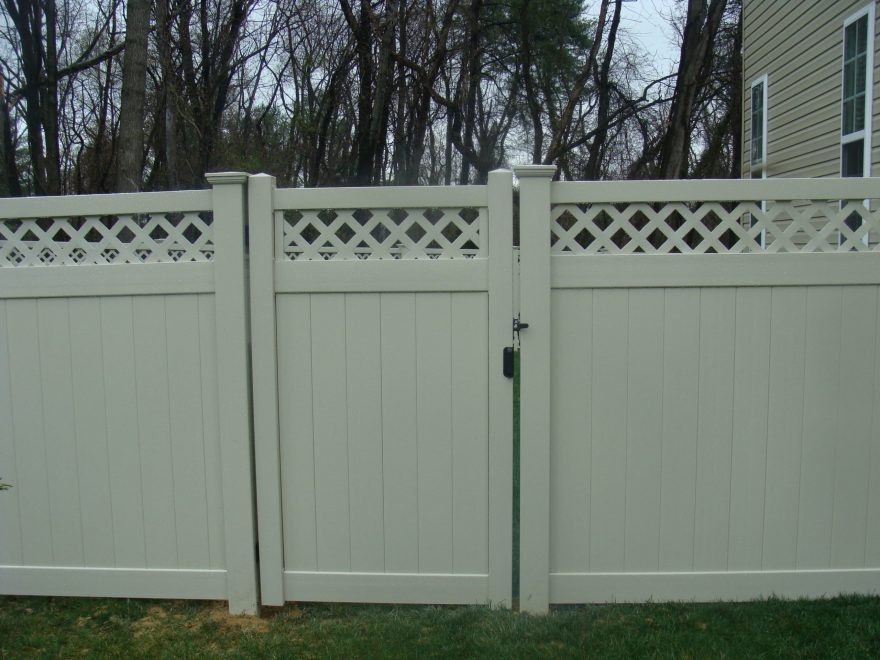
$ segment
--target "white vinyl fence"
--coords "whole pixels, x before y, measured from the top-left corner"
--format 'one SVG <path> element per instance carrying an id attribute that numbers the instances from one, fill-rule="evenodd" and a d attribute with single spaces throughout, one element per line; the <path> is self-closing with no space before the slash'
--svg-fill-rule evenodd
<path id="1" fill-rule="evenodd" d="M 522 484 L 521 607 L 541 612 L 551 603 L 686 599 L 713 600 L 880 591 L 880 256 L 877 252 L 878 217 L 867 202 L 878 196 L 877 180 L 590 183 L 551 183 L 552 168 L 529 167 L 515 170 L 521 180 L 521 316 L 531 327 L 522 333 Z"/>
<path id="2" fill-rule="evenodd" d="M 0 494 L 0 594 L 26 594 L 229 599 L 232 611 L 254 611 L 257 601 L 248 399 L 243 224 L 245 175 L 217 176 L 210 191 L 1 200 L 0 205 L 0 478 L 13 486 Z"/>
<path id="3" fill-rule="evenodd" d="M 520 604 L 526 611 L 545 612 L 550 604 L 621 600 L 722 599 L 880 592 L 880 233 L 877 179 L 589 183 L 552 183 L 553 167 L 520 167 L 521 265 L 514 278 L 512 173 L 499 170 L 482 186 L 308 190 L 276 189 L 271 176 L 211 174 L 212 191 L 0 200 L 0 479 L 14 487 L 0 493 L 0 593 L 227 599 L 234 613 L 296 600 L 511 604 L 512 600 L 512 381 L 502 374 L 502 350 L 512 344 L 516 289 L 522 325 Z"/>

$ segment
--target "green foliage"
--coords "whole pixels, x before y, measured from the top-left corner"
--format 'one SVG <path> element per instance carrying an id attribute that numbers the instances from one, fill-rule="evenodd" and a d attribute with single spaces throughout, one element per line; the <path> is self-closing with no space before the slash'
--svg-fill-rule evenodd
<path id="1" fill-rule="evenodd" d="M 167 601 L 0 597 L 0 657 L 193 657 L 418 658 L 646 658 L 880 658 L 880 598 L 850 597 L 812 601 L 768 601 L 748 603 L 614 605 L 558 608 L 543 618 L 483 607 L 342 605 L 292 605 L 268 611 L 263 618 L 229 617 L 223 603 Z"/>
<path id="2" fill-rule="evenodd" d="M 8 489 L 13 488 L 11 484 L 6 483 L 1 480 L 0 481 L 0 491 L 10 490 Z"/>

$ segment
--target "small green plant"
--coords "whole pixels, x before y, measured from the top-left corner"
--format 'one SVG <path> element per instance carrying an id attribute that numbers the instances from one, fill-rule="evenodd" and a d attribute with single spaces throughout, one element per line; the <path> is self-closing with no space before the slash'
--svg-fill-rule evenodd
<path id="1" fill-rule="evenodd" d="M 12 484 L 5 483 L 0 477 L 0 491 L 4 491 L 9 489 L 12 488 Z"/>

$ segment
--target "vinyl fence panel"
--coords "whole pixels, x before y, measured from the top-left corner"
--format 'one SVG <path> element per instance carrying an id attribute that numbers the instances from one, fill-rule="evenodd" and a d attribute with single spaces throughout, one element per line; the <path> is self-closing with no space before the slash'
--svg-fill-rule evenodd
<path id="1" fill-rule="evenodd" d="M 0 440 L 0 476 L 13 487 L 0 496 L 0 593 L 21 594 L 229 599 L 231 611 L 256 611 L 253 518 L 241 513 L 252 508 L 246 370 L 231 363 L 235 321 L 240 322 L 239 353 L 244 358 L 243 271 L 235 272 L 235 259 L 243 260 L 243 174 L 227 178 L 213 191 L 4 200 L 0 217 Z M 229 391 L 238 387 L 242 395 L 230 398 Z M 240 278 L 238 295 L 232 283 Z"/>
<path id="2" fill-rule="evenodd" d="M 549 364 L 549 388 L 523 383 L 522 602 L 526 609 L 545 612 L 549 603 L 685 599 L 709 600 L 880 591 L 880 563 L 868 550 L 877 534 L 873 486 L 880 443 L 877 422 L 877 323 L 880 268 L 876 203 L 876 181 L 831 181 L 552 183 L 545 171 L 526 167 L 521 176 L 523 219 L 523 273 L 539 273 L 540 283 L 523 281 L 523 311 L 532 310 L 522 340 L 524 374 L 534 362 Z M 533 326 L 550 332 L 549 348 L 534 338 Z M 540 520 L 546 496 L 549 500 L 549 530 Z M 541 265 L 550 254 L 550 274 L 541 274 Z"/>

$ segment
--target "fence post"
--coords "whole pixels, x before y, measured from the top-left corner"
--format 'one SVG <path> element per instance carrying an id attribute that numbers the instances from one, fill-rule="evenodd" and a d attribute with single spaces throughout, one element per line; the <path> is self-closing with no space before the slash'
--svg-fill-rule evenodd
<path id="1" fill-rule="evenodd" d="M 549 607 L 550 437 L 550 190 L 555 166 L 532 165 L 515 167 L 514 171 L 520 182 L 520 268 L 521 322 L 529 324 L 529 329 L 521 331 L 520 448 L 520 610 L 536 613 L 546 613 Z"/>
<path id="2" fill-rule="evenodd" d="M 223 503 L 227 573 L 227 593 L 230 613 L 257 613 L 258 609 L 251 411 L 249 376 L 246 279 L 245 262 L 246 174 L 237 172 L 207 173 L 206 178 L 213 188 L 213 222 L 215 246 L 215 301 L 217 330 L 219 426 L 221 449 Z"/>
<path id="3" fill-rule="evenodd" d="M 265 173 L 249 177 L 248 196 L 252 382 L 254 417 L 254 438 L 258 524 L 261 604 L 269 606 L 284 605 L 283 580 L 283 558 L 277 370 L 276 318 L 274 273 L 275 251 L 274 194 L 275 178 Z"/>
<path id="4" fill-rule="evenodd" d="M 489 261 L 489 328 L 490 338 L 489 409 L 489 470 L 490 505 L 489 536 L 489 599 L 495 605 L 510 607 L 512 594 L 512 486 L 513 466 L 512 445 L 513 423 L 513 400 L 512 381 L 503 375 L 503 348 L 512 344 L 513 287 L 512 174 L 509 170 L 495 170 L 488 175 L 488 218 L 485 225 L 489 240 L 481 236 L 481 249 L 487 249 Z"/>

